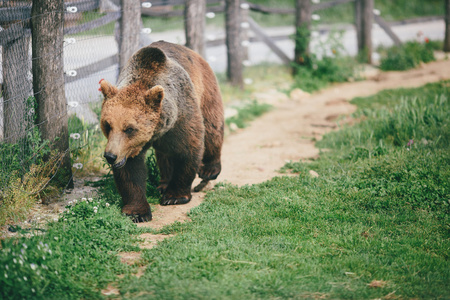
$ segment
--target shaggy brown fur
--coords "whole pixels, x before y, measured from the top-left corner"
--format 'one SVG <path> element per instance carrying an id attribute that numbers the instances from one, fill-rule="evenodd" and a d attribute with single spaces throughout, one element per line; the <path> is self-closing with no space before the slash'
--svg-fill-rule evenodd
<path id="1" fill-rule="evenodd" d="M 103 80 L 100 89 L 104 96 L 101 118 L 101 128 L 108 141 L 104 156 L 112 166 L 116 185 L 122 197 L 124 205 L 122 211 L 128 215 L 136 216 L 135 221 L 151 220 L 151 211 L 145 196 L 146 179 L 145 154 L 150 147 L 154 147 L 161 178 L 159 189 L 162 194 L 161 205 L 183 204 L 190 201 L 192 183 L 197 173 L 203 181 L 200 187 L 210 180 L 216 179 L 221 170 L 220 159 L 224 128 L 223 106 L 218 85 L 214 74 L 208 64 L 196 53 L 185 47 L 161 41 L 143 48 L 133 55 L 119 77 L 118 88 Z"/>

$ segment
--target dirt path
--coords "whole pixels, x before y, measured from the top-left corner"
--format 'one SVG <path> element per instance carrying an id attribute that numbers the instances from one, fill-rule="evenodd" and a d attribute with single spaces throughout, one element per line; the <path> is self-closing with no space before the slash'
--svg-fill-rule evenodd
<path id="1" fill-rule="evenodd" d="M 357 96 L 370 96 L 382 90 L 404 87 L 417 87 L 428 83 L 450 78 L 450 60 L 436 62 L 425 65 L 420 68 L 404 72 L 390 72 L 377 74 L 369 80 L 364 81 L 340 84 L 311 95 L 306 95 L 298 91 L 291 94 L 291 99 L 285 99 L 278 93 L 269 90 L 269 97 L 278 97 L 283 100 L 278 102 L 273 110 L 252 122 L 249 127 L 227 136 L 224 143 L 222 159 L 223 168 L 217 182 L 225 182 L 241 186 L 247 184 L 260 183 L 279 175 L 278 171 L 288 160 L 296 161 L 316 157 L 319 152 L 314 145 L 314 140 L 320 139 L 323 134 L 335 128 L 336 124 L 335 120 L 340 116 L 352 113 L 356 108 L 347 102 Z M 204 197 L 204 192 L 194 193 L 192 201 L 188 205 L 174 206 L 154 206 L 153 221 L 146 223 L 142 223 L 138 226 L 147 226 L 157 229 L 177 221 L 183 221 L 187 219 L 187 213 L 194 207 L 200 204 Z"/>

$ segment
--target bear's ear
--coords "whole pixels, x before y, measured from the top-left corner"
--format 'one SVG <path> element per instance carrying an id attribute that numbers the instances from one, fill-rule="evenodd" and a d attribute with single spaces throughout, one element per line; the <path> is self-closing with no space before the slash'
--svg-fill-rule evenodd
<path id="1" fill-rule="evenodd" d="M 144 97 L 146 104 L 153 108 L 154 110 L 158 110 L 161 108 L 161 104 L 164 97 L 164 90 L 162 86 L 160 85 L 156 85 L 150 89 L 145 92 Z"/>
<path id="2" fill-rule="evenodd" d="M 161 49 L 153 47 L 145 47 L 138 51 L 138 52 L 135 57 L 137 65 L 141 68 L 146 69 L 156 69 L 162 66 L 166 63 L 167 59 L 166 55 L 165 54 Z"/>
<path id="3" fill-rule="evenodd" d="M 104 96 L 104 101 L 113 97 L 118 93 L 118 89 L 107 81 L 103 79 L 99 82 L 100 84 L 99 92 L 100 90 Z"/>

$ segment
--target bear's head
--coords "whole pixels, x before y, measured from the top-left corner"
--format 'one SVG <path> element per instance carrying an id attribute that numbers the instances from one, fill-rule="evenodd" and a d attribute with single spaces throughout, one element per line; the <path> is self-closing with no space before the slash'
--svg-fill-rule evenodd
<path id="1" fill-rule="evenodd" d="M 100 90 L 104 96 L 102 108 L 100 124 L 104 135 L 108 139 L 104 155 L 109 164 L 116 168 L 120 168 L 124 166 L 128 158 L 135 157 L 141 152 L 145 145 L 150 142 L 160 121 L 162 102 L 164 95 L 164 90 L 162 86 L 158 85 L 154 86 L 149 89 L 147 85 L 139 82 L 119 89 L 103 79 L 100 83 Z"/>

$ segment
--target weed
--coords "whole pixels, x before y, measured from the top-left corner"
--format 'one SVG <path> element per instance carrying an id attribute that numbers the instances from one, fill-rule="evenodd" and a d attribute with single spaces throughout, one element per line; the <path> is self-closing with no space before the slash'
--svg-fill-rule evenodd
<path id="1" fill-rule="evenodd" d="M 237 115 L 231 117 L 226 119 L 226 123 L 229 127 L 231 124 L 235 124 L 239 128 L 243 128 L 247 126 L 248 122 L 253 120 L 255 118 L 260 116 L 271 109 L 271 105 L 264 103 L 260 103 L 255 100 L 247 103 L 242 106 L 237 107 Z"/>
<path id="2" fill-rule="evenodd" d="M 434 44 L 429 43 L 428 38 L 424 43 L 414 41 L 405 43 L 400 46 L 395 46 L 386 50 L 381 51 L 383 55 L 381 59 L 380 68 L 385 71 L 398 70 L 405 70 L 409 69 L 414 68 L 423 62 L 424 63 L 430 62 L 435 60 L 433 51 L 434 49 Z"/>
<path id="3" fill-rule="evenodd" d="M 343 32 L 336 31 L 328 34 L 327 39 L 318 43 L 312 53 L 303 58 L 301 64 L 294 64 L 295 73 L 294 82 L 292 89 L 299 88 L 305 91 L 310 92 L 326 87 L 329 83 L 338 82 L 345 82 L 354 77 L 355 69 L 354 71 L 355 61 L 353 58 L 343 55 L 345 50 L 341 42 Z M 303 31 L 307 29 L 298 29 L 302 36 L 309 35 Z M 303 38 L 296 42 L 301 44 L 305 47 Z"/>

